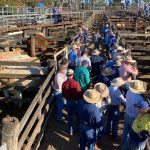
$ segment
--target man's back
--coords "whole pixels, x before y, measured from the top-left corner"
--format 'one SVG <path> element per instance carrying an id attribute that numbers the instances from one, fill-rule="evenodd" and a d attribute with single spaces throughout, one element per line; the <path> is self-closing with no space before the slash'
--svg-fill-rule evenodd
<path id="1" fill-rule="evenodd" d="M 81 66 L 81 67 L 76 68 L 74 76 L 75 79 L 80 85 L 83 92 L 84 90 L 85 92 L 86 88 L 87 90 L 90 85 L 90 75 L 88 69 L 85 67 Z"/>

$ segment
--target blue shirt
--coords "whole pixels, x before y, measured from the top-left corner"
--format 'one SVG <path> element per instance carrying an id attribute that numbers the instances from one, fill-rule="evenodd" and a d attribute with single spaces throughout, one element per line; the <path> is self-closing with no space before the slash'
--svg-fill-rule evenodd
<path id="1" fill-rule="evenodd" d="M 126 100 L 122 94 L 119 88 L 115 86 L 111 85 L 109 87 L 109 93 L 111 101 L 110 103 L 111 105 L 115 105 L 116 106 L 121 104 L 121 102 L 124 103 L 126 102 Z"/>
<path id="2" fill-rule="evenodd" d="M 45 7 L 45 6 L 44 2 L 38 2 L 38 7 L 41 8 Z"/>
<path id="3" fill-rule="evenodd" d="M 116 37 L 114 36 L 110 36 L 110 46 L 113 46 L 116 42 Z"/>
<path id="4" fill-rule="evenodd" d="M 110 60 L 109 62 L 105 64 L 104 68 L 110 67 L 111 69 L 115 63 L 115 60 Z"/>
<path id="5" fill-rule="evenodd" d="M 106 33 L 104 37 L 104 43 L 108 45 L 109 45 L 110 39 L 110 38 L 109 34 Z"/>
<path id="6" fill-rule="evenodd" d="M 133 105 L 138 104 L 142 101 L 144 101 L 144 98 L 139 94 L 134 93 L 129 90 L 128 91 L 126 95 L 126 114 L 133 118 L 136 118 L 138 115 L 137 108 Z"/>
<path id="7" fill-rule="evenodd" d="M 97 109 L 96 104 L 92 104 L 85 102 L 87 101 L 81 100 L 83 101 L 80 101 L 77 107 L 77 109 L 79 113 L 79 115 L 80 123 L 84 123 L 83 124 L 88 126 L 89 127 L 96 129 L 97 128 L 102 128 L 103 124 L 102 119 L 101 115 L 102 117 L 102 115 L 98 108 Z"/>
<path id="8" fill-rule="evenodd" d="M 77 53 L 73 50 L 71 50 L 69 54 L 69 60 L 72 62 L 70 63 L 77 64 L 78 60 L 78 58 Z"/>

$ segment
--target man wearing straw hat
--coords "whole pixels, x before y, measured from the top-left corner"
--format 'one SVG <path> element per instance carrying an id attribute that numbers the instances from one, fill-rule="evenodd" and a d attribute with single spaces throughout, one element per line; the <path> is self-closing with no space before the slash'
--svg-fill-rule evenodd
<path id="1" fill-rule="evenodd" d="M 90 59 L 91 60 L 92 70 L 92 77 L 94 77 L 98 76 L 101 70 L 102 66 L 104 62 L 103 56 L 102 58 L 100 55 L 100 51 L 96 49 L 92 52 L 92 55 Z"/>
<path id="2" fill-rule="evenodd" d="M 119 69 L 120 78 L 121 76 L 126 82 L 130 82 L 132 80 L 132 76 L 134 75 L 137 76 L 138 75 L 138 71 L 137 68 L 132 65 L 134 62 L 135 64 L 135 60 L 134 60 L 130 57 L 128 55 L 122 63 Z"/>
<path id="3" fill-rule="evenodd" d="M 138 115 L 138 111 L 137 110 L 134 106 L 139 103 L 145 100 L 144 99 L 140 94 L 145 93 L 147 88 L 147 87 L 146 83 L 140 80 L 132 80 L 129 84 L 129 90 L 127 91 L 126 98 L 126 102 L 125 119 L 124 126 L 121 142 L 122 146 L 123 145 L 127 139 L 128 135 L 131 130 L 131 129 L 133 122 Z"/>
<path id="4" fill-rule="evenodd" d="M 119 77 L 111 81 L 111 84 L 109 88 L 109 94 L 111 101 L 109 106 L 107 110 L 108 112 L 108 118 L 106 130 L 106 133 L 110 133 L 111 127 L 112 129 L 112 139 L 115 140 L 117 138 L 118 128 L 119 121 L 121 113 L 120 114 L 119 106 L 122 102 L 123 103 L 125 104 L 126 100 L 121 92 L 119 88 L 125 83 L 123 79 Z"/>
<path id="5" fill-rule="evenodd" d="M 88 150 L 94 150 L 94 148 L 96 141 L 98 135 L 99 137 L 101 130 L 102 132 L 103 126 L 103 121 L 102 123 L 101 113 L 98 108 L 94 105 L 100 101 L 102 97 L 101 94 L 94 89 L 88 89 L 90 90 L 86 90 L 83 95 L 84 100 L 80 101 L 80 103 L 78 105 L 78 109 L 80 121 L 80 150 L 85 150 L 86 144 L 88 144 Z"/>

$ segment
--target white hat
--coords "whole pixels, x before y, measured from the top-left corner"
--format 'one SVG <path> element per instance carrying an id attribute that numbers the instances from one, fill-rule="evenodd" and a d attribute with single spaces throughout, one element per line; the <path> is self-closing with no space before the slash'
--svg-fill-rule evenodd
<path id="1" fill-rule="evenodd" d="M 92 104 L 97 103 L 102 99 L 102 96 L 97 90 L 93 89 L 89 89 L 85 91 L 83 95 L 84 100 L 89 103 L 94 103 Z"/>
<path id="2" fill-rule="evenodd" d="M 73 75 L 74 74 L 74 70 L 70 69 L 67 70 L 67 75 Z"/>
<path id="3" fill-rule="evenodd" d="M 125 49 L 121 46 L 117 46 L 116 49 L 118 51 L 124 51 Z"/>

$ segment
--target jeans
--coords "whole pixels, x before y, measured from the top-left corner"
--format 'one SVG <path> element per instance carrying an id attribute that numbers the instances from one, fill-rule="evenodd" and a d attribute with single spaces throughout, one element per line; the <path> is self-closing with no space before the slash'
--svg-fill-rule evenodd
<path id="1" fill-rule="evenodd" d="M 82 123 L 80 123 L 80 150 L 85 150 L 86 144 L 88 144 L 88 150 L 94 150 L 94 148 L 96 141 L 96 129 L 93 128 L 88 126 L 89 125 L 86 125 Z"/>
<path id="2" fill-rule="evenodd" d="M 76 128 L 74 129 L 79 130 L 79 118 L 76 108 L 77 110 L 77 107 L 78 101 L 72 100 L 67 100 L 67 104 L 68 118 L 68 129 L 70 132 L 73 128 L 72 124 L 73 120 L 73 112 L 76 111 L 76 119 L 77 117 Z"/>
<path id="3" fill-rule="evenodd" d="M 99 50 L 100 43 L 99 42 L 95 42 L 94 44 L 94 46 L 95 44 L 94 49 L 98 49 Z"/>
<path id="4" fill-rule="evenodd" d="M 146 145 L 146 139 L 143 143 L 142 141 L 138 146 L 129 138 L 131 137 L 129 137 L 126 142 L 125 142 L 121 148 L 121 150 L 144 150 Z"/>
<path id="5" fill-rule="evenodd" d="M 135 118 L 130 117 L 129 115 L 125 114 L 124 125 L 124 127 L 122 136 L 121 140 L 121 144 L 123 147 L 123 145 L 127 140 L 129 132 L 130 133 L 132 126 L 133 122 Z"/>
<path id="6" fill-rule="evenodd" d="M 108 112 L 108 118 L 106 130 L 106 133 L 109 133 L 112 126 L 112 137 L 115 138 L 117 137 L 118 130 L 118 126 L 120 117 L 121 114 L 119 110 L 119 106 L 109 105 L 107 110 Z"/>
<path id="7" fill-rule="evenodd" d="M 64 103 L 62 95 L 62 93 L 55 91 L 54 92 L 55 97 L 56 95 L 57 105 L 57 120 L 60 121 L 62 120 L 62 110 L 64 107 Z"/>

